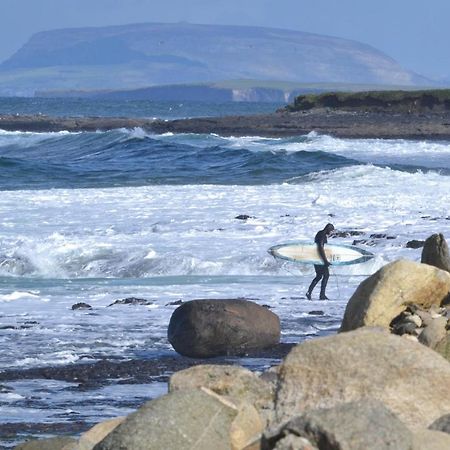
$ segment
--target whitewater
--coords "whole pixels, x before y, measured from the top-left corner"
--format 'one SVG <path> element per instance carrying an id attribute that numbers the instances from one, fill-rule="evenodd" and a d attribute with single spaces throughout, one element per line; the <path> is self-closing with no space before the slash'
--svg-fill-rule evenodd
<path id="1" fill-rule="evenodd" d="M 337 331 L 348 300 L 361 281 L 387 263 L 402 257 L 419 262 L 421 249 L 408 248 L 408 242 L 439 232 L 449 236 L 450 142 L 391 140 L 344 140 L 318 134 L 279 139 L 252 136 L 236 138 L 211 135 L 152 135 L 140 129 L 90 133 L 25 133 L 0 131 L 0 370 L 74 364 L 101 359 L 147 359 L 160 355 L 175 354 L 166 337 L 168 323 L 176 302 L 202 298 L 246 298 L 271 307 L 281 320 L 283 342 L 292 343 Z M 96 421 L 130 412 L 133 405 L 165 392 L 165 383 L 142 385 L 119 383 L 85 392 L 77 391 L 72 383 L 50 380 L 23 380 L 5 383 L 0 392 L 0 423 Z M 272 245 L 294 240 L 309 240 L 330 221 L 338 231 L 333 243 L 355 244 L 375 254 L 373 259 L 365 264 L 332 268 L 327 293 L 331 301 L 306 300 L 303 295 L 314 274 L 313 267 L 276 260 L 266 251 Z M 147 306 L 113 305 L 114 301 L 134 296 L 148 300 Z M 92 310 L 72 310 L 71 306 L 82 301 L 92 306 Z M 116 403 L 123 397 L 129 401 L 129 407 Z M 271 362 L 259 361 L 258 369 Z M 48 111 L 56 106 L 50 101 Z"/>

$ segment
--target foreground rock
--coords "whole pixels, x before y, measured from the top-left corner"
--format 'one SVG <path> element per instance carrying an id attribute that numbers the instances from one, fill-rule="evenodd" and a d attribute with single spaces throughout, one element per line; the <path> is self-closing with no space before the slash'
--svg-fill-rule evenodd
<path id="1" fill-rule="evenodd" d="M 450 435 L 439 431 L 427 430 L 420 430 L 413 435 L 413 443 L 412 450 L 445 450 L 450 449 Z"/>
<path id="2" fill-rule="evenodd" d="M 229 399 L 234 403 L 246 402 L 254 406 L 260 414 L 264 421 L 268 422 L 273 409 L 274 391 L 274 385 L 258 376 L 258 375 L 242 367 L 226 365 L 221 366 L 215 365 L 199 365 L 176 373 L 170 378 L 169 387 L 169 392 L 184 390 L 206 388 L 224 397 Z"/>
<path id="3" fill-rule="evenodd" d="M 449 249 L 446 241 L 443 235 L 440 233 L 438 234 L 434 234 L 426 240 L 422 251 L 421 260 L 422 263 L 431 265 L 446 271 L 450 273 L 450 258 Z"/>
<path id="4" fill-rule="evenodd" d="M 204 358 L 225 355 L 243 355 L 249 351 L 267 348 L 278 344 L 280 340 L 280 322 L 277 315 L 256 303 L 245 300 L 232 299 L 230 300 L 196 300 L 185 303 L 176 309 L 171 317 L 168 329 L 168 340 L 177 352 L 182 355 L 197 358 Z"/>
<path id="5" fill-rule="evenodd" d="M 63 450 L 92 450 L 96 444 L 103 440 L 106 436 L 112 432 L 117 426 L 124 422 L 125 417 L 119 417 L 102 422 L 96 425 L 86 432 L 82 434 L 77 442 L 68 444 L 61 449 Z"/>
<path id="6" fill-rule="evenodd" d="M 427 309 L 434 305 L 440 306 L 450 293 L 450 274 L 444 271 L 428 265 L 405 260 L 399 260 L 387 265 L 361 283 L 349 301 L 346 308 L 340 331 L 349 331 L 364 326 L 379 326 L 388 329 L 393 319 L 403 312 L 410 303 Z"/>
<path id="7" fill-rule="evenodd" d="M 305 438 L 316 448 L 330 450 L 411 450 L 412 440 L 412 433 L 399 419 L 382 404 L 374 400 L 369 399 L 356 402 L 341 404 L 329 409 L 319 409 L 310 411 L 301 416 L 293 418 L 277 429 L 264 434 L 262 449 L 267 450 L 275 448 L 294 448 L 284 444 L 292 440 L 292 436 Z"/>
<path id="8" fill-rule="evenodd" d="M 262 423 L 256 410 L 248 404 L 243 404 L 238 407 L 231 403 L 207 390 L 191 390 L 174 392 L 147 403 L 130 416 L 102 441 L 93 448 L 97 450 L 117 450 L 121 449 L 138 450 L 185 449 L 208 450 L 243 449 L 262 432 Z"/>
<path id="9" fill-rule="evenodd" d="M 14 447 L 14 450 L 62 450 L 66 446 L 76 443 L 75 439 L 68 437 L 55 437 L 47 439 L 41 439 L 29 441 Z"/>
<path id="10" fill-rule="evenodd" d="M 371 398 L 382 402 L 408 426 L 425 428 L 438 418 L 450 411 L 450 364 L 438 354 L 426 347 L 386 332 L 365 327 L 358 330 L 337 335 L 305 342 L 294 348 L 279 367 L 278 389 L 275 400 L 275 410 L 276 424 L 280 424 L 294 416 L 302 414 L 309 410 L 319 408 L 330 408 L 338 404 Z"/>

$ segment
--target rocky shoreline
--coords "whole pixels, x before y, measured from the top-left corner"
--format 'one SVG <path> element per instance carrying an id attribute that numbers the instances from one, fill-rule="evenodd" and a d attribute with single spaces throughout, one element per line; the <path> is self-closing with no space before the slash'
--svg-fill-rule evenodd
<path id="1" fill-rule="evenodd" d="M 121 128 L 142 128 L 148 132 L 160 134 L 169 132 L 176 133 L 213 133 L 224 136 L 244 136 L 285 137 L 307 134 L 313 132 L 330 135 L 341 138 L 419 139 L 450 140 L 450 112 L 408 113 L 399 113 L 374 111 L 370 112 L 364 111 L 354 112 L 322 109 L 322 110 L 289 112 L 284 110 L 270 114 L 260 115 L 215 117 L 167 120 L 139 118 L 75 117 L 53 117 L 41 115 L 0 115 L 0 129 L 8 131 L 35 132 L 54 132 L 63 131 L 76 132 L 87 131 L 93 132 L 98 130 L 103 131 Z"/>
<path id="2" fill-rule="evenodd" d="M 115 378 L 119 380 L 138 374 L 138 383 L 156 377 L 168 382 L 168 393 L 143 404 L 133 413 L 125 417 L 117 417 L 97 424 L 79 437 L 54 438 L 28 442 L 17 446 L 16 450 L 115 450 L 121 448 L 136 450 L 171 448 L 254 450 L 389 450 L 429 450 L 450 448 L 450 251 L 442 234 L 434 234 L 424 242 L 421 263 L 405 260 L 393 261 L 363 281 L 349 300 L 339 333 L 303 342 L 295 346 L 284 344 L 254 355 L 284 357 L 278 364 L 260 372 L 240 367 L 225 357 L 205 360 L 178 357 L 149 362 L 101 362 L 69 367 L 2 372 L 0 381 L 30 376 L 76 381 L 89 390 L 89 382 Z M 254 313 L 249 301 L 229 307 L 242 318 L 232 326 L 237 334 Z M 186 330 L 185 321 L 173 316 L 183 329 L 187 340 L 197 340 L 199 336 Z M 73 434 L 88 427 L 74 422 Z M 212 341 L 220 330 L 213 330 L 208 338 Z M 178 309 L 191 309 L 188 302 Z M 208 313 L 196 307 L 196 314 Z M 248 304 L 250 315 L 244 307 Z"/>

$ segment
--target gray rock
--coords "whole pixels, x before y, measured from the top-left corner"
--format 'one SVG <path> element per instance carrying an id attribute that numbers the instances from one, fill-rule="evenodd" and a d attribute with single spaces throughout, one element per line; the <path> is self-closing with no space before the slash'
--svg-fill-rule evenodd
<path id="1" fill-rule="evenodd" d="M 184 356 L 205 358 L 223 355 L 243 355 L 248 351 L 267 348 L 278 344 L 280 340 L 280 322 L 277 315 L 265 308 L 251 301 L 236 299 L 228 300 L 196 300 L 184 303 L 174 311 L 171 317 L 168 329 L 168 339 L 176 351 Z"/>
<path id="2" fill-rule="evenodd" d="M 78 309 L 84 310 L 88 309 L 91 310 L 92 308 L 92 306 L 84 302 L 80 302 L 73 305 L 72 305 L 71 309 L 74 310 L 80 310 Z"/>
<path id="3" fill-rule="evenodd" d="M 440 342 L 446 337 L 446 333 L 447 319 L 443 316 L 433 319 L 427 327 L 425 327 L 419 336 L 419 342 L 433 349 L 435 349 Z"/>
<path id="4" fill-rule="evenodd" d="M 69 437 L 52 437 L 54 438 L 33 440 L 17 445 L 13 450 L 62 450 L 66 446 L 77 443 L 76 439 Z"/>
<path id="5" fill-rule="evenodd" d="M 434 234 L 427 239 L 426 240 L 422 252 L 421 261 L 422 263 L 431 265 L 446 271 L 450 273 L 450 258 L 449 249 L 443 234 L 439 233 L 440 234 Z"/>
<path id="6" fill-rule="evenodd" d="M 251 442 L 262 430 L 262 424 L 255 409 L 248 404 L 244 404 L 240 408 L 207 390 L 194 390 L 173 392 L 146 403 L 134 413 L 129 416 L 99 443 L 95 446 L 93 450 L 160 450 L 164 449 L 177 450 L 193 449 L 198 450 L 229 450 L 235 448 L 244 448 L 247 442 Z"/>
<path id="7" fill-rule="evenodd" d="M 151 301 L 146 299 L 133 297 L 129 297 L 129 298 L 122 299 L 114 301 L 112 304 L 108 305 L 108 307 L 114 306 L 115 305 L 119 305 L 123 304 L 128 305 L 141 305 L 148 306 L 146 305 L 151 305 L 154 303 Z"/>
<path id="8" fill-rule="evenodd" d="M 439 418 L 432 423 L 429 427 L 429 429 L 433 430 L 440 431 L 450 434 L 450 413 L 445 415 L 444 415 Z"/>
<path id="9" fill-rule="evenodd" d="M 381 401 L 408 426 L 425 428 L 435 420 L 450 411 L 450 364 L 436 352 L 424 346 L 382 330 L 365 327 L 358 330 L 307 341 L 296 346 L 283 361 L 278 370 L 278 386 L 275 399 L 276 426 L 294 416 L 301 415 L 311 409 L 332 407 L 336 405 L 371 398 Z"/>
<path id="10" fill-rule="evenodd" d="M 308 411 L 304 415 L 293 418 L 274 431 L 267 433 L 263 436 L 263 449 L 271 449 L 275 447 L 279 439 L 289 435 L 299 436 L 305 438 L 320 449 L 333 450 L 410 450 L 412 443 L 412 433 L 398 418 L 381 403 L 375 400 L 366 399 L 356 402 L 341 404 L 329 409 L 320 409 Z"/>
<path id="11" fill-rule="evenodd" d="M 169 392 L 199 388 L 204 387 L 222 396 L 230 399 L 237 404 L 242 401 L 244 401 L 254 406 L 264 420 L 267 421 L 266 417 L 273 412 L 274 390 L 274 384 L 263 379 L 249 370 L 238 366 L 224 365 L 199 365 L 183 370 L 179 371 L 172 375 L 169 382 Z"/>

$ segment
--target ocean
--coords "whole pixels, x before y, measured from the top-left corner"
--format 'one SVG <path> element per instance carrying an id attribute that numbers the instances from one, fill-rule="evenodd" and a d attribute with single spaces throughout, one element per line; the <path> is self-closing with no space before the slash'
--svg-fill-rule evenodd
<path id="1" fill-rule="evenodd" d="M 348 300 L 360 282 L 387 263 L 402 257 L 420 262 L 421 249 L 407 248 L 407 243 L 439 232 L 450 235 L 450 141 L 348 140 L 317 134 L 273 139 L 256 136 L 224 137 L 212 134 L 155 135 L 140 129 L 120 129 L 106 132 L 48 133 L 0 132 L 0 370 L 75 364 L 103 359 L 124 360 L 146 359 L 175 354 L 167 340 L 167 324 L 176 306 L 170 303 L 202 298 L 246 298 L 270 307 L 281 318 L 282 342 L 292 343 L 337 332 Z M 6 432 L 5 424 L 58 424 L 76 421 L 90 423 L 132 412 L 137 404 L 166 392 L 166 383 L 127 384 L 125 380 L 89 390 L 76 390 L 77 384 L 47 379 L 4 381 L 0 386 L 0 445 L 9 446 L 21 439 Z M 68 99 L 0 99 L 0 114 L 31 114 L 173 118 L 271 112 L 281 105 L 240 103 L 219 104 L 193 103 L 109 102 Z M 316 232 L 331 221 L 339 232 L 332 242 L 358 245 L 376 256 L 365 264 L 332 268 L 325 301 L 318 301 L 318 286 L 310 302 L 303 297 L 314 274 L 313 267 L 276 260 L 266 251 L 272 245 L 294 240 L 312 240 Z M 128 297 L 145 298 L 148 305 L 108 305 Z M 270 366 L 271 360 L 234 361 L 260 370 Z M 71 310 L 72 304 L 87 302 L 93 310 Z"/>

